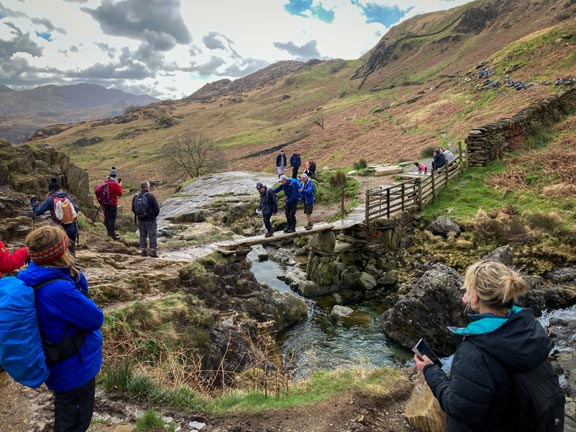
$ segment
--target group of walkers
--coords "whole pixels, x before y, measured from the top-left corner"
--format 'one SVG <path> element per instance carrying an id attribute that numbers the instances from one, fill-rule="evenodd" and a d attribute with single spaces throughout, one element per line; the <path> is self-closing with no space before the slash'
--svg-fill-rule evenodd
<path id="1" fill-rule="evenodd" d="M 270 218 L 278 212 L 278 200 L 276 194 L 280 192 L 284 193 L 285 199 L 282 204 L 286 218 L 286 226 L 283 233 L 292 233 L 296 232 L 296 218 L 297 208 L 299 203 L 303 203 L 303 209 L 307 219 L 306 230 L 311 230 L 313 227 L 312 215 L 315 201 L 315 185 L 312 179 L 316 173 L 316 163 L 311 157 L 305 165 L 303 173 L 298 178 L 298 172 L 301 166 L 301 156 L 295 149 L 290 158 L 290 166 L 292 169 L 292 177 L 289 177 L 283 173 L 286 166 L 286 157 L 282 149 L 276 158 L 276 165 L 279 184 L 276 188 L 271 188 L 259 182 L 256 184 L 256 188 L 260 195 L 260 204 L 258 210 L 262 215 L 266 231 L 264 237 L 273 237 L 274 231 Z"/>
<path id="2" fill-rule="evenodd" d="M 456 158 L 452 151 L 444 147 L 434 148 L 433 155 L 433 159 L 431 164 L 432 172 L 437 170 L 452 162 Z M 428 167 L 425 163 L 417 162 L 413 162 L 419 174 L 428 174 Z"/>
<path id="3" fill-rule="evenodd" d="M 36 196 L 32 196 L 30 200 L 34 217 L 49 212 L 53 222 L 63 228 L 69 238 L 68 249 L 72 256 L 75 256 L 75 251 L 79 236 L 77 216 L 79 209 L 69 194 L 63 191 L 58 179 L 53 177 L 48 185 L 48 193 L 44 201 L 40 204 Z M 143 181 L 140 185 L 140 192 L 133 196 L 131 207 L 139 233 L 139 243 L 142 256 L 158 257 L 157 252 L 157 225 L 156 220 L 160 211 L 159 203 L 154 195 L 150 191 L 150 181 Z M 107 232 L 107 236 L 113 240 L 122 240 L 116 231 L 119 198 L 124 194 L 122 179 L 118 177 L 117 169 L 113 166 L 106 179 L 95 187 L 96 196 L 103 213 L 103 223 Z"/>
<path id="4" fill-rule="evenodd" d="M 299 170 L 302 165 L 301 157 L 298 150 L 294 150 L 290 157 L 289 162 L 289 166 L 292 170 L 291 178 L 297 179 Z M 284 150 L 280 150 L 280 151 L 276 158 L 276 166 L 278 178 L 284 175 L 285 168 L 287 167 L 287 159 Z M 303 173 L 310 177 L 314 178 L 316 171 L 316 163 L 311 157 L 304 165 L 304 169 Z"/>

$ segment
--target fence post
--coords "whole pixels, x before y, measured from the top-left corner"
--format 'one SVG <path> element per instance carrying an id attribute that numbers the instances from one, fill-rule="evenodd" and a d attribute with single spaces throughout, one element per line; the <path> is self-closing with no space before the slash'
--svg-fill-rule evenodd
<path id="1" fill-rule="evenodd" d="M 401 190 L 401 208 L 403 212 L 405 209 L 405 183 L 402 183 Z"/>
<path id="2" fill-rule="evenodd" d="M 367 189 L 366 192 L 366 199 L 365 218 L 365 223 L 368 228 L 369 225 L 369 217 L 370 199 L 371 195 L 369 189 Z"/>
<path id="3" fill-rule="evenodd" d="M 415 204 L 418 211 L 422 211 L 422 189 L 421 178 L 415 178 L 414 181 L 416 192 L 414 197 L 416 202 Z"/>
<path id="4" fill-rule="evenodd" d="M 435 199 L 436 197 L 435 180 L 435 170 L 432 170 L 431 173 L 431 180 L 432 194 Z"/>
<path id="5" fill-rule="evenodd" d="M 390 216 L 390 211 L 391 213 L 390 204 L 390 188 L 388 188 L 387 191 L 387 200 L 386 198 L 387 204 L 387 217 L 389 220 Z"/>

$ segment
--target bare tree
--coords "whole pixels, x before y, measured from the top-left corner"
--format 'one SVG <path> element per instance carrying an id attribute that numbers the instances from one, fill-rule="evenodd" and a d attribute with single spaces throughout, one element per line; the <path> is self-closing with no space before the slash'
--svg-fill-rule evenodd
<path id="1" fill-rule="evenodd" d="M 323 130 L 324 128 L 324 114 L 323 109 L 320 107 L 313 111 L 312 122 L 318 126 Z"/>
<path id="2" fill-rule="evenodd" d="M 167 145 L 168 157 L 180 170 L 186 176 L 192 178 L 201 176 L 214 171 L 224 165 L 224 161 L 223 152 L 211 141 L 200 134 L 188 132 L 171 142 Z"/>

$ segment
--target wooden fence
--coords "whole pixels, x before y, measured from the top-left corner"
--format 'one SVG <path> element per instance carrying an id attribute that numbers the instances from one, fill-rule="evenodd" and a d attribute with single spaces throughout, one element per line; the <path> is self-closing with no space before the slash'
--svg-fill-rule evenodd
<path id="1" fill-rule="evenodd" d="M 404 180 L 391 186 L 382 186 L 366 190 L 366 199 L 365 222 L 367 227 L 372 220 L 384 217 L 389 218 L 401 212 L 414 209 L 420 211 L 437 197 L 440 190 L 456 178 L 461 176 L 465 167 L 466 161 L 461 152 L 459 156 L 450 163 L 428 175 L 403 175 Z"/>

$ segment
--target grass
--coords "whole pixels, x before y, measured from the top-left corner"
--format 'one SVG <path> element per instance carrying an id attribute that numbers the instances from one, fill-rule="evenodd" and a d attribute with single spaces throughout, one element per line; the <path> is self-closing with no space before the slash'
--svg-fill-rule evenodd
<path id="1" fill-rule="evenodd" d="M 404 379 L 403 375 L 398 369 L 388 368 L 383 368 L 372 370 L 368 370 L 361 368 L 355 368 L 347 370 L 321 371 L 314 374 L 305 382 L 296 383 L 283 394 L 277 397 L 267 397 L 261 392 L 238 392 L 214 399 L 209 403 L 208 408 L 211 412 L 218 414 L 233 412 L 252 413 L 265 410 L 284 408 L 319 403 L 333 396 L 351 391 L 360 391 L 380 395 L 386 394 L 397 381 Z"/>

